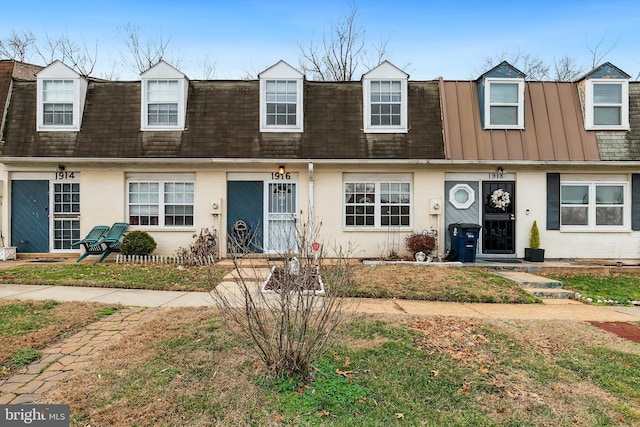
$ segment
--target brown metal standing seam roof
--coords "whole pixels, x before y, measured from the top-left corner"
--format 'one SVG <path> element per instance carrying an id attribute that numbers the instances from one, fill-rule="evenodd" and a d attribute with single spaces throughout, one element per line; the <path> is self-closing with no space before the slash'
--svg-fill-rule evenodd
<path id="1" fill-rule="evenodd" d="M 454 160 L 549 161 L 596 161 L 600 159 L 594 131 L 585 131 L 576 84 L 563 82 L 525 82 L 525 130 L 482 130 L 476 83 L 468 81 L 442 81 L 446 158 Z"/>

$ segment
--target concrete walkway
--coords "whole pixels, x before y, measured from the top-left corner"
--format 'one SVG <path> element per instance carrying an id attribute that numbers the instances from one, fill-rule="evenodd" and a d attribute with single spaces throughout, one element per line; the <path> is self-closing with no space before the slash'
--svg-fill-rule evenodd
<path id="1" fill-rule="evenodd" d="M 363 299 L 349 299 L 349 303 L 359 311 L 364 313 L 383 314 L 436 315 L 504 319 L 521 319 L 593 321 L 623 321 L 640 322 L 640 307 L 607 307 L 584 304 L 574 300 L 544 300 L 544 304 L 504 304 L 458 303 L 387 299 Z M 125 306 L 149 307 L 215 306 L 214 297 L 208 292 L 154 291 L 144 290 L 63 286 L 22 285 L 0 284 L 0 298 L 27 300 L 42 300 L 98 302 L 109 304 L 121 304 Z M 230 292 L 237 286 L 234 282 L 226 281 L 220 284 L 220 288 Z"/>

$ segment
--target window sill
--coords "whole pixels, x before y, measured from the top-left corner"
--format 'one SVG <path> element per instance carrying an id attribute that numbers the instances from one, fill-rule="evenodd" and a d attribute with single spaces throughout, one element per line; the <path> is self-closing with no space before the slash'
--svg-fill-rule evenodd
<path id="1" fill-rule="evenodd" d="M 578 228 L 562 228 L 561 226 L 560 232 L 563 233 L 629 233 L 633 231 L 628 228 L 586 228 L 582 227 Z"/>
<path id="2" fill-rule="evenodd" d="M 412 226 L 382 226 L 378 227 L 370 226 L 343 226 L 343 231 L 348 232 L 383 232 L 387 233 L 391 231 L 403 231 L 412 230 Z"/>
<path id="3" fill-rule="evenodd" d="M 196 229 L 195 226 L 170 226 L 148 225 L 130 225 L 127 231 L 137 231 L 170 232 L 195 232 Z"/>
<path id="4" fill-rule="evenodd" d="M 390 133 L 408 133 L 408 129 L 404 127 L 393 127 L 395 128 L 383 127 L 378 128 L 374 127 L 364 128 L 364 133 L 373 133 L 373 134 L 377 133 L 381 134 Z"/>

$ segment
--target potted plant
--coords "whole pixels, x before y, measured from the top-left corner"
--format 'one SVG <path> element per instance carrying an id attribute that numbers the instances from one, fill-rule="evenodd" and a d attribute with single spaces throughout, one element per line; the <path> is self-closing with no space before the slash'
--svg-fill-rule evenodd
<path id="1" fill-rule="evenodd" d="M 14 260 L 17 258 L 16 251 L 16 247 L 14 246 L 5 246 L 4 243 L 4 236 L 0 231 L 0 244 L 1 242 L 0 251 L 0 260 L 3 261 L 10 260 Z"/>
<path id="2" fill-rule="evenodd" d="M 405 237 L 405 243 L 406 247 L 413 255 L 417 262 L 421 262 L 425 261 L 436 246 L 436 238 L 432 235 L 425 232 L 420 233 L 413 233 Z"/>
<path id="3" fill-rule="evenodd" d="M 536 220 L 534 220 L 531 229 L 529 247 L 525 248 L 525 255 L 524 257 L 526 261 L 537 262 L 544 262 L 544 254 L 545 250 L 540 248 L 540 236 L 539 231 Z"/>

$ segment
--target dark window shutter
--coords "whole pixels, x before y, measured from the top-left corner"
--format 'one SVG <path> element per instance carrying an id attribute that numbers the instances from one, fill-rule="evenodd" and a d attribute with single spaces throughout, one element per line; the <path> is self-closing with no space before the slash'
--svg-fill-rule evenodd
<path id="1" fill-rule="evenodd" d="M 631 217 L 631 226 L 632 230 L 640 230 L 640 174 L 632 174 L 631 181 L 631 210 L 632 208 Z"/>
<path id="2" fill-rule="evenodd" d="M 546 228 L 549 230 L 560 230 L 560 173 L 547 173 L 547 215 Z"/>

